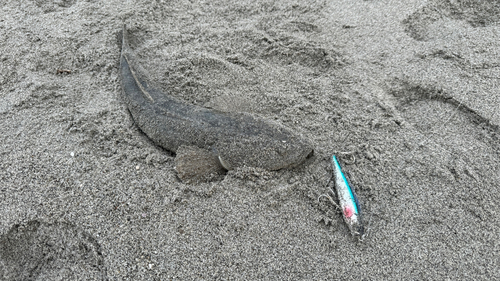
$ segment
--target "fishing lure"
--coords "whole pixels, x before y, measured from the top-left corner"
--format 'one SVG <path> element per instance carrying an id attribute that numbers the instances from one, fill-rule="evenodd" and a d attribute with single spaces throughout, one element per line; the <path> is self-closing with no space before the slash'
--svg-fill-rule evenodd
<path id="1" fill-rule="evenodd" d="M 364 235 L 364 227 L 362 222 L 362 218 L 360 206 L 358 199 L 354 191 L 351 187 L 348 180 L 343 172 L 340 164 L 336 156 L 333 154 L 332 159 L 333 169 L 335 181 L 335 185 L 337 192 L 337 196 L 339 200 L 340 206 L 336 204 L 334 200 L 330 196 L 325 194 L 321 195 L 318 199 L 324 196 L 328 198 L 332 203 L 341 209 L 345 221 L 349 228 L 352 235 L 358 237 L 362 239 Z M 332 189 L 331 192 L 335 193 Z"/>

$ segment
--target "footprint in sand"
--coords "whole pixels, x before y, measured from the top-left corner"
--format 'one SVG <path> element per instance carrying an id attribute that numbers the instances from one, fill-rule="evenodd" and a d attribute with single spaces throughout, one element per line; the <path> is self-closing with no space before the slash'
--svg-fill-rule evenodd
<path id="1" fill-rule="evenodd" d="M 410 15 L 403 22 L 406 33 L 416 40 L 422 41 L 426 41 L 430 39 L 429 28 L 434 23 L 444 19 L 464 21 L 473 27 L 485 27 L 496 23 L 500 21 L 500 1 L 482 1 L 460 0 L 431 0 L 427 5 Z"/>
<path id="2" fill-rule="evenodd" d="M 415 84 L 405 81 L 393 81 L 391 89 L 389 93 L 398 100 L 396 108 L 402 118 L 420 132 L 422 136 L 415 136 L 418 141 L 419 146 L 429 146 L 431 150 L 437 149 L 441 151 L 447 151 L 450 161 L 448 168 L 457 179 L 465 174 L 477 180 L 478 176 L 472 170 L 476 170 L 482 173 L 497 173 L 490 168 L 497 166 L 491 156 L 500 153 L 500 128 L 492 123 L 489 119 L 485 118 L 466 105 L 458 101 L 443 90 L 428 86 Z M 417 153 L 414 153 L 413 157 L 417 157 Z M 458 166 L 462 171 L 457 171 Z"/>
<path id="3" fill-rule="evenodd" d="M 0 280 L 103 280 L 107 280 L 104 259 L 101 248 L 96 239 L 80 228 L 68 223 L 47 223 L 35 220 L 22 224 L 16 224 L 5 234 L 0 237 Z"/>

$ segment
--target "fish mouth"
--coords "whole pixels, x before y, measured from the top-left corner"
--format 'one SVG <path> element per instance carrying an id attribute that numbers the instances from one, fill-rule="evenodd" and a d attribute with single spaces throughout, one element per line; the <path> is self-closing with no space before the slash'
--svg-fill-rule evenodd
<path id="1" fill-rule="evenodd" d="M 306 155 L 306 159 L 310 159 L 313 155 L 314 157 L 314 149 L 311 148 L 311 150 L 307 156 Z"/>
<path id="2" fill-rule="evenodd" d="M 228 162 L 224 160 L 219 156 L 218 157 L 219 161 L 222 166 L 227 170 L 232 170 L 233 168 Z"/>
<path id="3" fill-rule="evenodd" d="M 307 149 L 309 150 L 305 150 L 305 151 L 300 158 L 302 158 L 302 160 L 300 160 L 290 166 L 290 168 L 293 168 L 303 164 L 305 162 L 309 159 L 311 159 L 314 155 L 314 149 L 312 148 Z M 303 156 L 304 154 L 305 156 L 305 157 Z"/>
<path id="4" fill-rule="evenodd" d="M 295 149 L 291 150 L 288 155 L 295 155 L 291 157 L 285 162 L 289 162 L 290 164 L 274 170 L 286 169 L 290 169 L 295 168 L 303 164 L 309 159 L 313 157 L 314 155 L 314 150 L 310 144 L 308 142 L 304 148 L 304 143 L 298 143 Z M 284 162 L 285 160 L 288 157 L 284 157 Z M 295 159 L 291 162 L 290 159 Z"/>

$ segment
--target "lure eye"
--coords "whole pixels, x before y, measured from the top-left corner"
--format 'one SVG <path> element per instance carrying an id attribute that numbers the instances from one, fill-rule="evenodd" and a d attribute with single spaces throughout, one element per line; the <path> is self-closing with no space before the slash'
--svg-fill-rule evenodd
<path id="1" fill-rule="evenodd" d="M 352 208 L 347 207 L 345 208 L 344 209 L 344 215 L 346 218 L 350 218 L 352 217 L 354 213 Z"/>

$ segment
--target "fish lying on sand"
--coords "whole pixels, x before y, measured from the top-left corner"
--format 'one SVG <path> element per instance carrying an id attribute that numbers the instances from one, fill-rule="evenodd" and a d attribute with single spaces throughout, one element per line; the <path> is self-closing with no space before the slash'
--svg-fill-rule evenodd
<path id="1" fill-rule="evenodd" d="M 238 167 L 245 166 L 261 168 L 268 170 L 276 170 L 284 168 L 291 168 L 303 162 L 313 151 L 310 142 L 281 125 L 247 113 L 221 112 L 185 103 L 152 87 L 150 82 L 139 70 L 141 69 L 128 43 L 126 25 L 123 29 L 120 68 L 123 92 L 123 98 L 136 124 L 146 135 L 158 145 L 175 153 L 180 146 L 193 146 L 214 152 L 217 156 L 223 167 L 229 170 Z"/>

